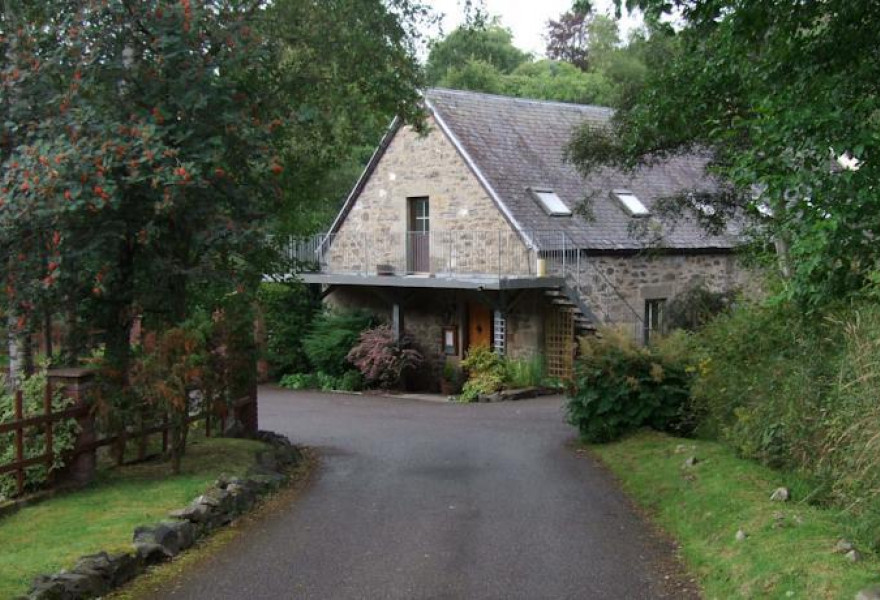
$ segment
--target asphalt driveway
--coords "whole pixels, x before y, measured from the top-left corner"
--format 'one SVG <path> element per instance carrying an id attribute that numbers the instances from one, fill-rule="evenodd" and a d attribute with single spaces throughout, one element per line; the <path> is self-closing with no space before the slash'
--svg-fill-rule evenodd
<path id="1" fill-rule="evenodd" d="M 572 448 L 573 430 L 564 424 L 561 399 L 547 399 L 501 404 L 458 405 L 376 397 L 294 392 L 266 387 L 260 391 L 260 425 L 318 449 L 322 464 L 310 489 L 288 507 L 281 509 L 158 595 L 167 598 L 231 599 L 530 599 L 624 599 L 688 597 L 683 591 L 669 592 L 670 549 L 635 514 L 606 473 Z"/>

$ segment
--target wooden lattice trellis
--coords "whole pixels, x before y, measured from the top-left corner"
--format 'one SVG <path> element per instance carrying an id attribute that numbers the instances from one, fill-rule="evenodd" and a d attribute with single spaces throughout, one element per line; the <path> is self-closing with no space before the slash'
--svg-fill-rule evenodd
<path id="1" fill-rule="evenodd" d="M 545 351 L 547 374 L 551 377 L 563 379 L 571 378 L 573 371 L 573 359 L 575 339 L 574 330 L 574 314 L 572 308 L 562 307 L 554 307 L 548 310 L 545 320 Z"/>

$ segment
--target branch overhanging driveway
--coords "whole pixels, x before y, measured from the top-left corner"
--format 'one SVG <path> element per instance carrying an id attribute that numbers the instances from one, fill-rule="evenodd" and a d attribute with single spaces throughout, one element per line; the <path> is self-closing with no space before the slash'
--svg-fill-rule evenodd
<path id="1" fill-rule="evenodd" d="M 529 599 L 644 599 L 693 597 L 691 592 L 667 592 L 671 551 L 632 510 L 607 473 L 571 449 L 574 431 L 564 423 L 561 400 L 545 399 L 501 404 L 457 405 L 380 397 L 294 392 L 264 386 L 260 392 L 260 425 L 320 451 L 321 465 L 310 488 L 292 504 L 268 516 L 205 562 L 150 596 L 163 598 L 234 599 Z"/>

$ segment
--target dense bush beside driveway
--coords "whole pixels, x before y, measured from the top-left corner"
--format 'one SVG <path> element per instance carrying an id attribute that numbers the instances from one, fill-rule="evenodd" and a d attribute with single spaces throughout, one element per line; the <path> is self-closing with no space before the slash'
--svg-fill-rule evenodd
<path id="1" fill-rule="evenodd" d="M 339 377 L 354 367 L 347 357 L 350 351 L 358 341 L 361 333 L 375 325 L 375 318 L 367 311 L 339 311 L 327 310 L 316 317 L 303 341 L 306 356 L 310 365 L 318 372 L 333 376 Z"/>
<path id="2" fill-rule="evenodd" d="M 685 435 L 692 430 L 697 437 L 722 441 L 738 455 L 794 475 L 808 487 L 802 500 L 843 510 L 859 534 L 880 550 L 880 369 L 880 305 L 870 289 L 856 300 L 807 313 L 787 302 L 741 302 L 739 306 L 716 317 L 696 334 L 677 333 L 645 349 L 603 332 L 602 338 L 586 341 L 569 392 L 568 417 L 586 440 L 600 442 L 612 440 L 629 430 L 644 425 Z"/>
<path id="3" fill-rule="evenodd" d="M 607 442 L 617 439 L 626 432 L 643 426 L 688 435 L 694 427 L 689 391 L 692 377 L 679 338 L 647 347 L 641 346 L 624 332 L 604 329 L 598 337 L 583 338 L 574 378 L 567 386 L 567 420 L 578 429 L 582 438 L 590 442 Z"/>
<path id="4" fill-rule="evenodd" d="M 307 331 L 315 314 L 319 312 L 320 303 L 308 286 L 298 281 L 283 283 L 265 282 L 260 285 L 257 296 L 258 303 L 262 314 L 266 335 L 265 357 L 269 364 L 271 376 L 276 377 L 289 373 L 304 372 L 308 370 L 308 362 L 303 342 L 303 332 Z"/>
<path id="5" fill-rule="evenodd" d="M 693 389 L 693 399 L 703 415 L 698 432 L 703 436 L 721 439 L 741 455 L 771 466 L 793 472 L 810 483 L 809 501 L 840 507 L 858 522 L 862 531 L 880 551 L 880 347 L 880 304 L 870 295 L 865 299 L 807 314 L 787 303 L 745 305 L 713 322 L 693 340 L 693 359 L 700 372 Z"/>
<path id="6" fill-rule="evenodd" d="M 362 332 L 357 343 L 347 355 L 346 359 L 358 368 L 367 385 L 384 389 L 395 389 L 404 384 L 406 377 L 424 363 L 423 354 L 416 348 L 414 338 L 405 334 L 395 341 L 390 325 L 382 325 Z"/>

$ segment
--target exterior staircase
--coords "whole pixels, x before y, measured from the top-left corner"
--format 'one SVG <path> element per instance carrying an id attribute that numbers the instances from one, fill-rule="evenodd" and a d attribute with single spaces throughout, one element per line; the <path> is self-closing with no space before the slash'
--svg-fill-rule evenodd
<path id="1" fill-rule="evenodd" d="M 599 322 L 596 316 L 578 293 L 568 285 L 564 285 L 559 287 L 545 290 L 544 295 L 550 303 L 564 309 L 569 309 L 572 313 L 575 335 L 580 336 L 595 334 Z"/>

